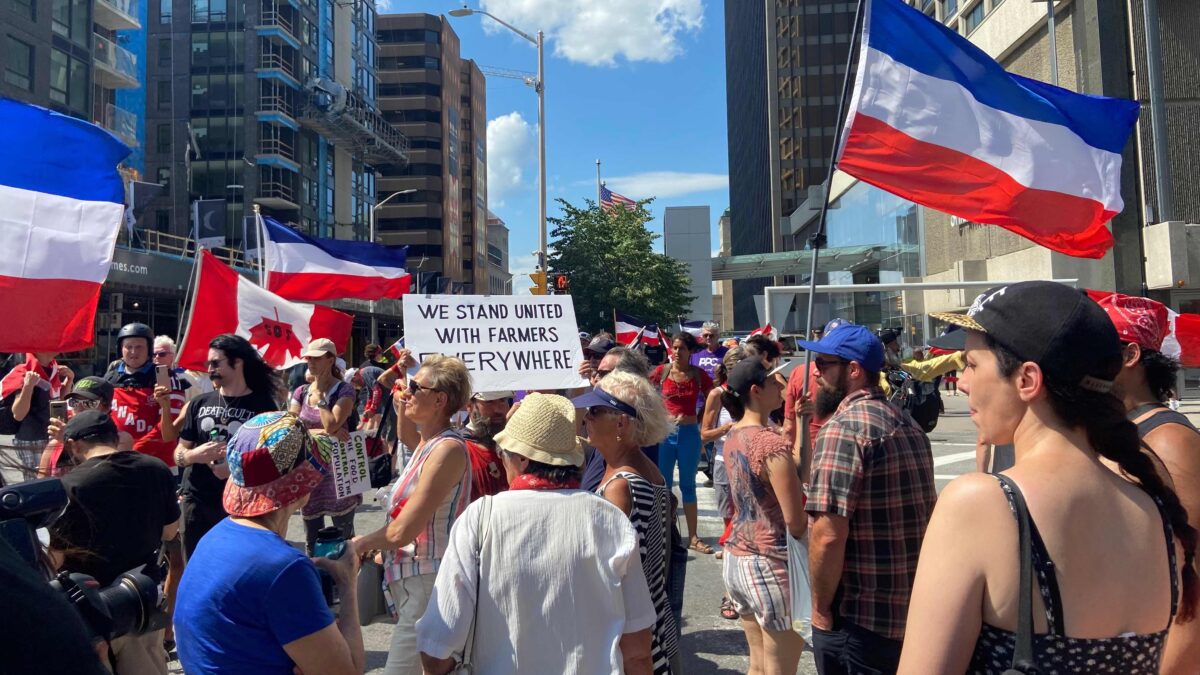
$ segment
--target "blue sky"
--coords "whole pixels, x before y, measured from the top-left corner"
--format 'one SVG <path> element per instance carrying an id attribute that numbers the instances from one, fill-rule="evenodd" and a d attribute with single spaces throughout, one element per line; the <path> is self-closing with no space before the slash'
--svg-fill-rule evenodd
<path id="1" fill-rule="evenodd" d="M 602 174 L 610 189 L 635 199 L 654 196 L 652 229 L 661 233 L 661 217 L 665 206 L 704 205 L 711 207 L 714 251 L 719 245 L 715 223 L 728 204 L 723 5 L 715 0 L 467 0 L 473 8 L 484 9 L 532 34 L 540 28 L 546 32 L 546 109 L 549 216 L 557 215 L 556 197 L 582 206 L 585 198 L 595 199 L 595 161 L 600 158 Z M 534 91 L 517 80 L 489 76 L 487 86 L 489 206 L 510 228 L 510 268 L 515 273 L 514 293 L 525 293 L 537 243 L 537 106 Z M 536 70 L 536 49 L 485 17 L 450 18 L 461 40 L 462 55 L 483 65 L 531 72 Z M 463 4 L 452 0 L 379 0 L 379 14 L 419 12 L 442 14 Z"/>

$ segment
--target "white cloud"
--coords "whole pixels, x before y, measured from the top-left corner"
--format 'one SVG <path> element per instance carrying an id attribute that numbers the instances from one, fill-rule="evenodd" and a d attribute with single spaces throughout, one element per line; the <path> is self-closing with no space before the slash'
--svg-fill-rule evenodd
<path id="1" fill-rule="evenodd" d="M 727 189 L 729 184 L 727 174 L 677 172 L 673 171 L 656 171 L 615 177 L 608 177 L 604 179 L 607 186 L 618 193 L 631 198 L 640 199 L 652 197 L 663 198 L 677 197 L 693 193 Z"/>
<path id="2" fill-rule="evenodd" d="M 552 41 L 555 54 L 571 61 L 591 65 L 614 65 L 618 57 L 631 61 L 668 62 L 683 52 L 679 39 L 685 34 L 698 32 L 702 25 L 704 9 L 702 0 L 608 0 L 601 2 L 594 0 L 482 0 L 481 7 L 532 35 L 541 28 Z M 482 16 L 487 31 L 507 33 L 505 28 Z"/>
<path id="3" fill-rule="evenodd" d="M 519 112 L 514 112 L 489 120 L 487 128 L 487 149 L 488 195 L 491 208 L 503 207 L 505 196 L 515 193 L 526 186 L 525 169 L 535 160 L 534 128 L 522 116 Z"/>

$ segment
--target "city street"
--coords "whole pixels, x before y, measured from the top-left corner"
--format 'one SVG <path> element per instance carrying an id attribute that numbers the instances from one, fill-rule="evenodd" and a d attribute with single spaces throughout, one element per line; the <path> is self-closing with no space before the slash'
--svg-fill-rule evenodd
<path id="1" fill-rule="evenodd" d="M 721 563 L 711 556 L 692 553 L 687 575 L 682 648 L 685 673 L 719 674 L 745 673 L 748 667 L 747 649 L 739 622 L 721 619 L 718 612 L 723 590 Z M 945 396 L 946 413 L 941 418 L 937 428 L 931 435 L 938 490 L 942 489 L 954 477 L 973 470 L 975 432 L 967 413 L 965 396 Z M 376 624 L 363 629 L 367 655 L 367 673 L 381 673 L 386 659 L 391 630 L 390 624 Z M 699 489 L 701 534 L 714 546 L 723 526 L 716 512 L 715 492 L 701 483 Z M 361 508 L 356 519 L 356 527 L 362 533 L 383 525 L 383 516 L 378 506 L 368 503 Z M 303 524 L 297 515 L 289 528 L 289 541 L 299 547 L 303 541 Z M 9 481 L 19 480 L 19 474 L 11 469 L 14 458 L 4 457 L 4 478 Z M 806 651 L 799 672 L 805 675 L 816 675 L 811 655 Z M 1190 402 L 1181 409 L 1195 421 L 1200 421 L 1200 404 Z M 172 673 L 182 673 L 177 660 L 170 663 Z"/>

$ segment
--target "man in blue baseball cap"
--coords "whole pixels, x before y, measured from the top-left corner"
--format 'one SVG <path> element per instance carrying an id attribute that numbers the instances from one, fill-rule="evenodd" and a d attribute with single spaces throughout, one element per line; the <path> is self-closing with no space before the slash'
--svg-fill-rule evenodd
<path id="1" fill-rule="evenodd" d="M 853 672 L 861 667 L 886 672 L 896 672 L 920 546 L 936 497 L 930 441 L 909 414 L 887 400 L 879 386 L 885 347 L 876 335 L 863 326 L 846 323 L 827 331 L 820 341 L 797 343 L 814 353 L 818 387 L 817 402 L 837 406 L 816 437 L 806 508 L 812 519 L 809 549 L 813 597 L 813 648 L 819 673 Z"/>

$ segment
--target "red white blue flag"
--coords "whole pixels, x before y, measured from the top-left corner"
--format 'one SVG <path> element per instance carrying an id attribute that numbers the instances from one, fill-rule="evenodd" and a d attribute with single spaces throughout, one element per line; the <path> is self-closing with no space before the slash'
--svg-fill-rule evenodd
<path id="1" fill-rule="evenodd" d="M 630 345 L 643 344 L 651 346 L 656 346 L 660 344 L 660 330 L 657 324 L 649 322 L 635 316 L 614 310 L 614 319 L 617 342 L 622 345 Z"/>
<path id="2" fill-rule="evenodd" d="M 411 275 L 406 272 L 406 247 L 395 247 L 365 242 L 308 237 L 269 217 L 262 217 L 263 227 L 266 237 L 267 289 L 284 298 L 309 302 L 350 298 L 369 300 L 397 298 L 411 290 Z"/>
<path id="3" fill-rule="evenodd" d="M 0 243 L 0 312 L 5 324 L 0 333 L 0 352 L 69 352 L 87 348 L 95 342 L 94 320 L 101 288 L 108 275 L 124 213 L 124 183 L 116 168 L 131 150 L 104 129 L 84 121 L 21 102 L 0 98 Z"/>
<path id="4" fill-rule="evenodd" d="M 1048 248 L 1074 256 L 1100 258 L 1114 244 L 1106 223 L 1124 208 L 1120 190 L 1121 154 L 1139 114 L 1137 102 L 1085 95 L 1012 74 L 961 35 L 897 0 L 867 0 L 857 76 L 836 167 L 842 171 L 904 198 L 973 222 L 1000 226 Z"/>
<path id="5" fill-rule="evenodd" d="M 636 202 L 629 198 L 609 190 L 605 185 L 601 185 L 600 194 L 600 203 L 602 210 L 606 212 L 619 206 L 623 208 L 636 208 Z"/>

